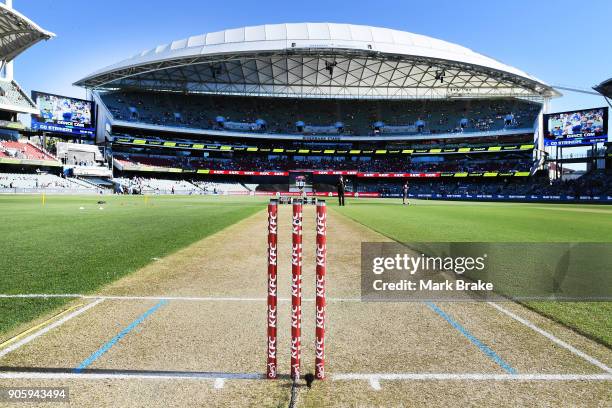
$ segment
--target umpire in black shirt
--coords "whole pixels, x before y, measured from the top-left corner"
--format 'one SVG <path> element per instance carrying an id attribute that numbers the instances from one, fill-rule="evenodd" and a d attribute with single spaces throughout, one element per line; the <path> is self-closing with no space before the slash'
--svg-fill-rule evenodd
<path id="1" fill-rule="evenodd" d="M 339 202 L 339 206 L 345 206 L 345 184 L 344 180 L 342 176 L 340 176 L 338 180 L 337 186 L 337 190 Z"/>

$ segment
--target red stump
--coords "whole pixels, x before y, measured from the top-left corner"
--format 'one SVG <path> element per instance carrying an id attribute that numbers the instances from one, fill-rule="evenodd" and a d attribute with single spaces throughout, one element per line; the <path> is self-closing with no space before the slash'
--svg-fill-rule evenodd
<path id="1" fill-rule="evenodd" d="M 325 282 L 327 254 L 326 241 L 326 222 L 327 218 L 326 203 L 318 200 L 316 208 L 316 306 L 316 322 L 315 345 L 315 378 L 322 380 L 326 377 L 324 368 L 325 362 L 325 345 L 324 341 L 325 335 L 325 328 L 326 306 Z"/>
<path id="2" fill-rule="evenodd" d="M 302 204 L 301 200 L 294 200 L 293 205 L 292 238 L 292 273 L 291 296 L 292 305 L 291 310 L 291 378 L 295 380 L 299 380 L 300 374 L 301 340 L 301 323 L 302 319 L 301 312 L 302 288 Z"/>
<path id="3" fill-rule="evenodd" d="M 268 292 L 267 303 L 268 327 L 267 332 L 268 344 L 267 367 L 267 378 L 272 379 L 277 378 L 277 244 L 278 222 L 278 200 L 271 200 L 268 206 Z"/>

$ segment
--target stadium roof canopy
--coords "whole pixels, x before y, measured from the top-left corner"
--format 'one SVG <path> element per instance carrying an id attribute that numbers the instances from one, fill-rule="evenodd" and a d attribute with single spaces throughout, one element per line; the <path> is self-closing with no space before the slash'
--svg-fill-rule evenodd
<path id="1" fill-rule="evenodd" d="M 50 39 L 56 35 L 43 29 L 26 17 L 3 3 L 0 3 L 0 62 L 3 64 L 12 60 L 24 51 L 40 41 Z"/>
<path id="2" fill-rule="evenodd" d="M 322 23 L 300 23 L 255 26 L 233 29 L 195 36 L 159 46 L 96 72 L 76 82 L 78 86 L 94 89 L 136 88 L 157 90 L 247 95 L 386 99 L 391 98 L 498 97 L 504 96 L 538 98 L 560 96 L 552 87 L 522 71 L 458 45 L 421 35 L 383 28 L 357 25 Z"/>
<path id="3" fill-rule="evenodd" d="M 609 79 L 604 81 L 598 85 L 592 88 L 604 96 L 608 98 L 612 98 L 612 78 Z"/>

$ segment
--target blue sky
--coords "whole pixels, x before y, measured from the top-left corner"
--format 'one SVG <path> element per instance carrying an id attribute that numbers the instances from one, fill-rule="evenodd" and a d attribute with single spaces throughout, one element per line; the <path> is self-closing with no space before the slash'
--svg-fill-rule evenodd
<path id="1" fill-rule="evenodd" d="M 589 89 L 594 85 L 612 76 L 612 0 L 586 0 L 577 5 L 576 0 L 514 0 L 502 2 L 474 0 L 400 1 L 378 0 L 374 1 L 308 0 L 303 2 L 242 0 L 222 1 L 183 0 L 161 1 L 108 0 L 102 1 L 52 0 L 14 0 L 14 7 L 46 29 L 58 34 L 55 39 L 35 46 L 19 56 L 15 64 L 15 79 L 27 90 L 39 90 L 79 97 L 85 96 L 84 90 L 70 86 L 74 81 L 96 70 L 154 46 L 190 36 L 229 28 L 270 23 L 299 22 L 334 22 L 373 25 L 413 32 L 457 43 L 521 69 L 551 84 Z M 564 92 L 565 97 L 552 101 L 553 111 L 607 105 L 601 97 Z"/>

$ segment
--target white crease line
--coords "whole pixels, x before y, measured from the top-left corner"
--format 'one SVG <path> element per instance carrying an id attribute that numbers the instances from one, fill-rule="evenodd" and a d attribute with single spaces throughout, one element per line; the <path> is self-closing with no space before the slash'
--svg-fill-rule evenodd
<path id="1" fill-rule="evenodd" d="M 345 373 L 331 375 L 332 381 L 367 380 L 374 389 L 381 389 L 380 380 L 442 381 L 446 380 L 465 381 L 606 381 L 612 381 L 612 374 L 494 374 L 472 373 Z M 232 373 L 164 372 L 146 371 L 129 373 L 122 371 L 111 371 L 103 373 L 85 373 L 30 372 L 0 372 L 0 379 L 34 379 L 67 380 L 151 379 L 178 380 L 214 380 L 215 389 L 221 384 L 224 386 L 226 380 L 265 380 L 265 375 L 254 373 Z"/>
<path id="2" fill-rule="evenodd" d="M 473 373 L 345 373 L 332 375 L 332 381 L 361 380 L 365 380 L 369 381 L 372 388 L 380 387 L 380 380 L 404 380 L 423 381 L 427 380 L 442 381 L 447 381 L 451 380 L 460 381 L 563 381 L 612 381 L 612 374 L 495 374 Z"/>
<path id="3" fill-rule="evenodd" d="M 239 302 L 243 301 L 248 302 L 267 302 L 267 297 L 256 298 L 240 297 L 193 297 L 171 296 L 132 296 L 94 295 L 72 294 L 0 294 L 0 299 L 17 299 L 40 298 L 71 298 L 97 300 L 145 300 L 158 301 L 162 300 L 175 301 L 226 301 Z M 353 302 L 358 303 L 363 301 L 359 298 L 328 298 L 326 302 Z M 303 298 L 302 302 L 315 302 L 315 298 Z M 281 302 L 290 302 L 291 298 L 277 298 Z"/>
<path id="4" fill-rule="evenodd" d="M 556 344 L 566 349 L 590 363 L 600 368 L 608 373 L 612 373 L 612 369 L 603 363 L 581 351 L 553 335 L 538 327 L 529 321 L 498 305 L 498 304 L 491 302 L 486 302 L 495 308 L 499 311 L 514 319 L 547 338 Z"/>
<path id="5" fill-rule="evenodd" d="M 209 373 L 187 372 L 162 372 L 146 371 L 129 373 L 121 371 L 111 372 L 101 373 L 93 373 L 85 372 L 81 373 L 65 372 L 60 373 L 56 372 L 0 372 L 0 379 L 38 379 L 61 380 L 86 380 L 133 379 L 196 380 L 214 380 L 214 388 L 223 388 L 226 380 L 262 380 L 266 378 L 263 374 L 249 373 L 219 373 L 213 372 Z"/>
<path id="6" fill-rule="evenodd" d="M 99 299 L 71 313 L 59 320 L 51 324 L 28 336 L 4 349 L 0 351 L 0 358 L 15 350 L 37 338 L 58 327 L 75 317 L 76 317 L 104 301 L 104 299 Z"/>

